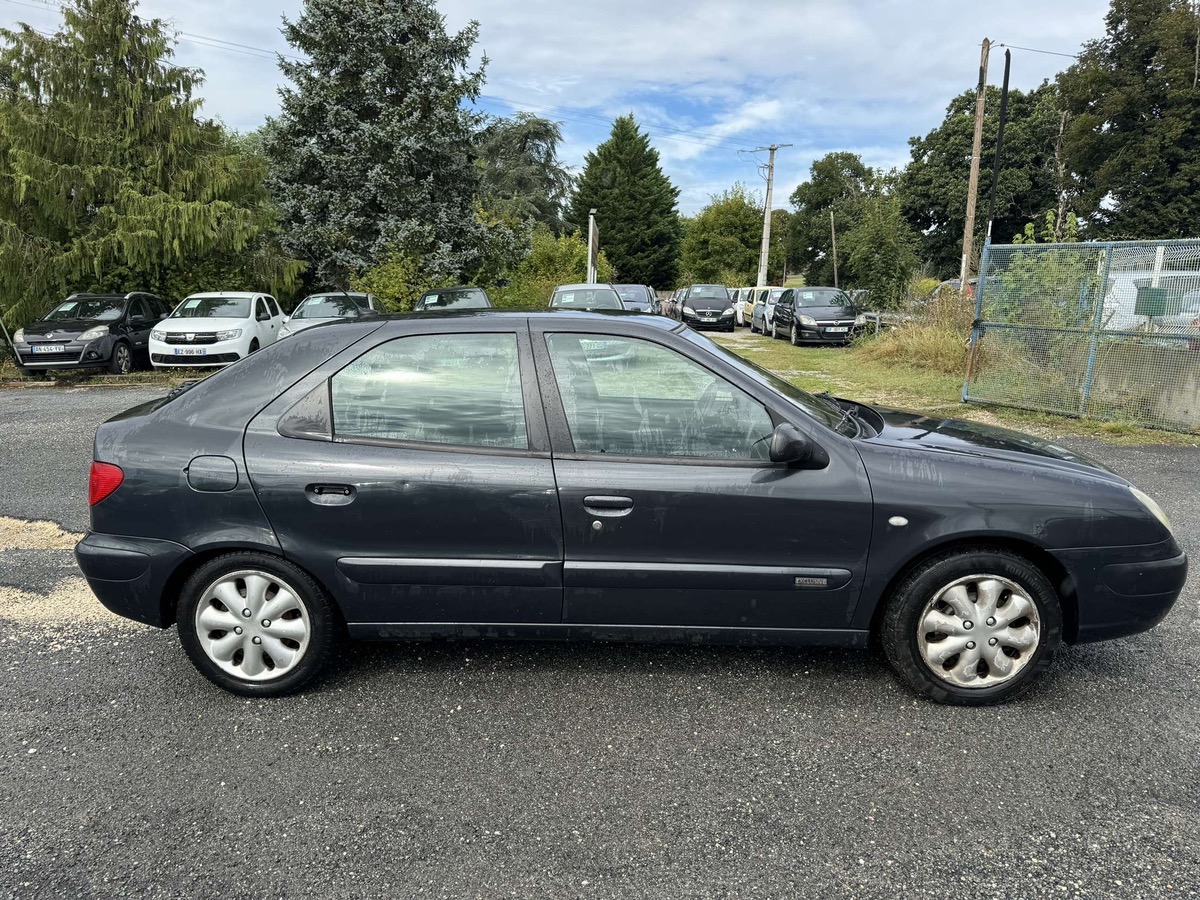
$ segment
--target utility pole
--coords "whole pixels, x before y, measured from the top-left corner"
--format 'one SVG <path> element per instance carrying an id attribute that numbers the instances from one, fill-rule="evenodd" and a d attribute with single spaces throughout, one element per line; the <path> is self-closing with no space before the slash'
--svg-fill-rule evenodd
<path id="1" fill-rule="evenodd" d="M 835 288 L 839 287 L 837 251 L 835 221 L 832 207 L 829 212 L 830 217 L 832 249 L 833 269 L 833 279 Z"/>
<path id="2" fill-rule="evenodd" d="M 589 209 L 589 218 L 588 247 L 586 281 L 590 284 L 596 283 L 598 275 L 599 236 L 595 220 L 597 209 Z"/>
<path id="3" fill-rule="evenodd" d="M 985 37 L 982 45 L 976 103 L 972 155 L 969 181 L 960 275 L 960 292 L 965 296 L 968 289 L 968 279 L 970 259 L 974 249 L 974 225 L 981 156 L 981 148 L 985 106 L 987 73 L 990 48 L 990 41 Z"/>
<path id="4" fill-rule="evenodd" d="M 764 214 L 764 222 L 756 287 L 765 287 L 767 273 L 770 243 L 773 184 L 775 156 L 778 149 L 793 146 L 789 144 L 778 145 L 773 144 L 768 147 L 758 148 L 754 152 L 759 152 L 763 150 L 769 150 L 769 161 L 767 165 L 767 183 Z"/>

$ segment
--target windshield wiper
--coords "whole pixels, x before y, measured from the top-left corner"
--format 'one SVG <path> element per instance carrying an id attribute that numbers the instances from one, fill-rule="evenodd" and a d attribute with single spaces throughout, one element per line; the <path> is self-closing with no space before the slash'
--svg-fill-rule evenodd
<path id="1" fill-rule="evenodd" d="M 834 431 L 840 431 L 841 427 L 849 421 L 854 420 L 856 428 L 856 435 L 862 433 L 862 427 L 857 408 L 856 406 L 852 405 L 843 411 L 842 416 L 834 427 Z"/>

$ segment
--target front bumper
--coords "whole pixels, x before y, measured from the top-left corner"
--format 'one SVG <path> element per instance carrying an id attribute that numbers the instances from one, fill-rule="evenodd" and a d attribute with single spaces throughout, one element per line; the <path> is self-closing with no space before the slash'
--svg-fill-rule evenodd
<path id="1" fill-rule="evenodd" d="M 107 366 L 112 355 L 114 340 L 113 335 L 106 335 L 90 341 L 82 342 L 77 340 L 63 341 L 40 341 L 13 343 L 19 366 L 25 369 L 43 371 L 73 369 L 95 369 Z M 63 346 L 63 351 L 54 353 L 40 353 L 35 351 L 34 346 Z"/>
<path id="2" fill-rule="evenodd" d="M 170 541 L 89 532 L 75 547 L 75 558 L 90 587 L 102 604 L 113 613 L 154 627 L 165 628 L 173 622 L 173 606 L 164 606 L 164 590 L 169 578 L 192 553 L 188 548 Z"/>
<path id="3" fill-rule="evenodd" d="M 1091 642 L 1137 634 L 1153 628 L 1166 616 L 1180 595 L 1186 582 L 1188 566 L 1187 556 L 1173 539 L 1158 544 L 1129 547 L 1073 549 L 1050 551 L 1069 573 L 1077 604 L 1077 623 L 1067 622 L 1066 639 L 1073 643 Z"/>
<path id="4" fill-rule="evenodd" d="M 711 322 L 702 317 L 683 314 L 681 320 L 685 324 L 694 329 L 699 330 L 707 329 L 722 330 L 732 330 L 735 326 L 735 316 L 731 315 L 715 317 Z"/>
<path id="5" fill-rule="evenodd" d="M 820 324 L 813 326 L 800 324 L 798 328 L 799 332 L 798 338 L 801 343 L 844 344 L 855 339 L 861 332 L 861 326 L 825 326 Z M 830 332 L 829 327 L 845 327 L 849 330 L 843 332 Z"/>
<path id="6" fill-rule="evenodd" d="M 150 361 L 156 367 L 169 367 L 196 368 L 228 365 L 239 360 L 248 353 L 248 341 L 244 337 L 236 339 L 201 345 L 197 344 L 170 344 L 152 338 L 149 343 Z M 191 351 L 187 353 L 179 353 L 175 351 Z"/>

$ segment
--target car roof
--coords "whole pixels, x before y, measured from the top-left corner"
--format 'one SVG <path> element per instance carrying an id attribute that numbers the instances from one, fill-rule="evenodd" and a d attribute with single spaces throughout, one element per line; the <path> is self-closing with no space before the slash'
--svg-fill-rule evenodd
<path id="1" fill-rule="evenodd" d="M 230 298 L 244 298 L 248 299 L 260 296 L 267 296 L 262 292 L 217 291 L 215 292 L 203 292 L 188 295 L 185 299 L 200 298 L 217 298 L 221 297 Z"/>
<path id="2" fill-rule="evenodd" d="M 576 283 L 574 284 L 565 284 L 556 286 L 555 292 L 562 290 L 608 289 L 613 289 L 612 285 L 608 283 Z"/>
<path id="3" fill-rule="evenodd" d="M 601 322 L 611 322 L 614 318 L 624 322 L 636 321 L 669 331 L 682 330 L 685 326 L 673 319 L 636 310 L 593 310 L 550 308 L 538 310 L 511 310 L 491 308 L 448 310 L 437 312 L 419 312 L 392 314 L 376 317 L 374 321 L 394 321 L 401 322 L 419 319 L 444 322 L 459 318 L 477 318 L 485 320 L 524 319 L 529 321 L 548 320 L 559 322 L 574 320 Z M 354 322 L 363 320 L 347 320 Z"/>

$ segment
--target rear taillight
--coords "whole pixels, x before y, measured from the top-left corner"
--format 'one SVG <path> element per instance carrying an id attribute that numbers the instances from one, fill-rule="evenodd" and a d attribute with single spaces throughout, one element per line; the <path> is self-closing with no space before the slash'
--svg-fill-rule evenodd
<path id="1" fill-rule="evenodd" d="M 122 484 L 124 476 L 122 469 L 115 465 L 101 462 L 93 461 L 91 468 L 89 483 L 89 506 L 94 506 L 109 496 Z"/>

